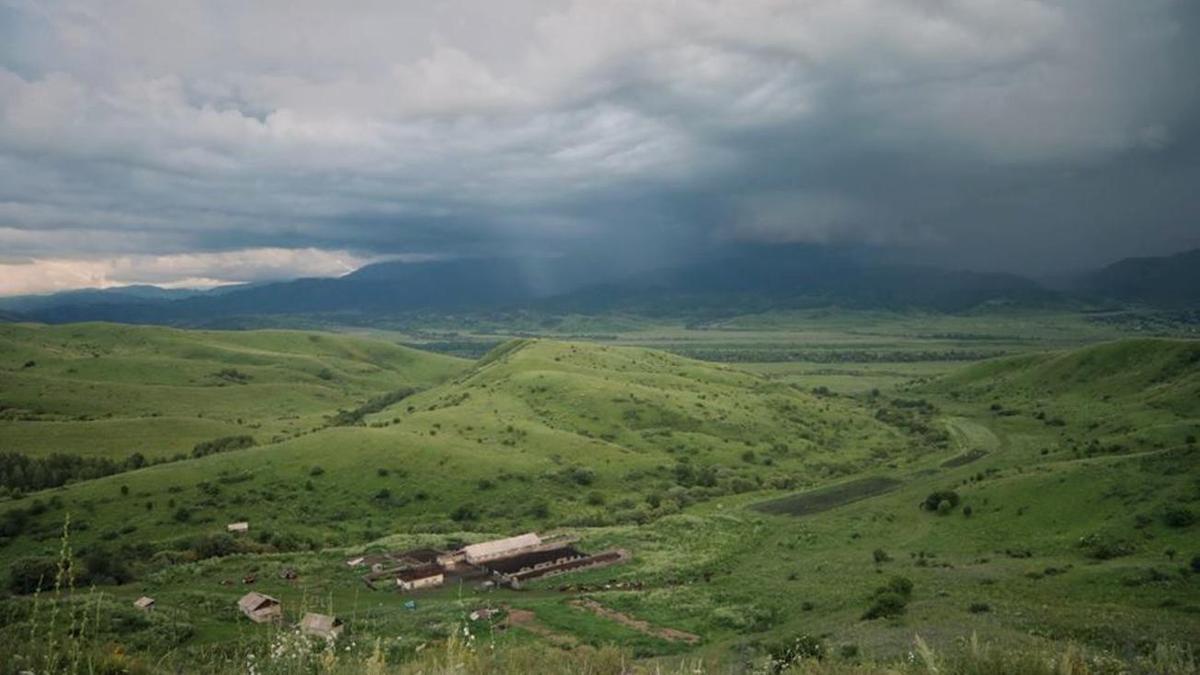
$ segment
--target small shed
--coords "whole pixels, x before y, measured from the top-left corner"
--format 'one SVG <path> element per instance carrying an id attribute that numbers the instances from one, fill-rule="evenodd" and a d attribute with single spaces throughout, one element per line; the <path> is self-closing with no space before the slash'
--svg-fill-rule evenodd
<path id="1" fill-rule="evenodd" d="M 305 634 L 330 640 L 337 639 L 344 627 L 343 620 L 327 615 L 309 612 L 304 615 L 299 625 L 301 632 Z"/>
<path id="2" fill-rule="evenodd" d="M 400 570 L 396 573 L 396 584 L 402 590 L 413 590 L 441 586 L 444 582 L 444 570 L 440 565 L 432 564 Z"/>
<path id="3" fill-rule="evenodd" d="M 282 620 L 282 607 L 280 601 L 270 596 L 256 592 L 249 592 L 238 601 L 238 607 L 248 618 L 257 623 L 263 623 Z"/>
<path id="4" fill-rule="evenodd" d="M 227 531 L 233 533 L 244 533 L 249 531 L 249 523 L 244 521 L 227 524 Z"/>
<path id="5" fill-rule="evenodd" d="M 156 603 L 154 599 L 147 596 L 142 596 L 133 602 L 134 607 L 140 610 L 148 612 L 154 610 Z"/>

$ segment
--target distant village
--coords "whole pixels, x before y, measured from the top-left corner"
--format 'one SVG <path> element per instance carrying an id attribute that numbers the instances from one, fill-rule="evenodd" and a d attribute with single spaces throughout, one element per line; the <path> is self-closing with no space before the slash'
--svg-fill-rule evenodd
<path id="1" fill-rule="evenodd" d="M 589 554 L 576 549 L 577 538 L 566 536 L 543 537 L 536 533 L 530 532 L 515 536 L 468 545 L 452 551 L 423 548 L 385 553 L 358 555 L 344 561 L 350 569 L 364 570 L 361 579 L 372 590 L 392 588 L 400 592 L 412 592 L 439 587 L 450 581 L 475 583 L 482 590 L 501 587 L 520 590 L 527 581 L 623 563 L 630 559 L 627 550 L 616 549 Z M 275 623 L 283 621 L 283 606 L 280 600 L 260 592 L 250 592 L 239 599 L 237 606 L 241 613 L 255 623 Z M 331 640 L 336 638 L 344 628 L 343 620 L 335 617 L 309 612 L 300 619 L 298 629 L 304 634 Z M 144 595 L 133 603 L 136 608 L 145 611 L 154 611 L 156 601 Z M 246 533 L 249 527 L 248 523 L 238 522 L 226 527 L 231 533 Z M 295 578 L 295 572 L 289 569 L 281 573 L 285 579 Z M 473 620 L 486 616 L 482 611 L 473 614 Z M 254 580 L 249 577 L 243 582 L 250 583 Z"/>

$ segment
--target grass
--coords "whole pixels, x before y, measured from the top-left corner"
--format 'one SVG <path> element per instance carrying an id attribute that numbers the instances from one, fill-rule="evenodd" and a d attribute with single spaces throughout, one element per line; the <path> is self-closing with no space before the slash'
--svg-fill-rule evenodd
<path id="1" fill-rule="evenodd" d="M 257 436 L 257 447 L 139 469 L 0 502 L 0 515 L 43 505 L 0 549 L 0 564 L 61 551 L 63 516 L 72 514 L 71 546 L 82 556 L 104 547 L 129 557 L 138 578 L 130 584 L 97 586 L 107 614 L 130 617 L 132 599 L 147 593 L 160 601 L 144 643 L 116 622 L 95 634 L 124 645 L 146 667 L 206 659 L 214 671 L 244 667 L 247 653 L 265 654 L 288 632 L 249 624 L 232 610 L 247 574 L 258 575 L 252 587 L 282 599 L 289 622 L 311 607 L 347 618 L 349 652 L 322 666 L 320 651 L 278 671 L 512 672 L 539 662 L 562 672 L 616 672 L 622 668 L 718 672 L 763 666 L 772 646 L 809 635 L 827 647 L 824 661 L 793 664 L 794 672 L 1042 672 L 1108 672 L 1114 665 L 1194 673 L 1194 659 L 1183 650 L 1200 630 L 1200 575 L 1190 571 L 1197 525 L 1167 517 L 1173 509 L 1200 513 L 1200 453 L 1187 437 L 1197 433 L 1195 341 L 1142 340 L 1010 357 L 880 387 L 825 388 L 799 371 L 784 378 L 740 366 L 700 362 L 646 347 L 530 339 L 508 343 L 473 364 L 352 337 L 275 332 L 226 334 L 95 326 L 47 328 L 4 327 L 12 348 L 0 400 L 16 411 L 10 424 L 58 425 L 85 441 L 89 430 L 105 429 L 95 454 L 114 453 L 149 432 L 137 416 L 92 419 L 75 360 L 90 360 L 84 341 L 108 344 L 100 359 L 153 358 L 179 371 L 88 375 L 97 386 L 193 393 L 162 406 L 204 405 L 207 393 L 256 390 L 255 405 L 270 411 L 279 384 L 320 390 L 298 422 L 279 409 L 252 419 L 240 396 L 197 419 L 281 425 L 292 432 Z M 340 560 L 361 550 L 449 545 L 535 528 L 576 534 L 584 551 L 622 546 L 634 554 L 629 564 L 536 582 L 523 592 L 454 586 L 410 595 L 368 591 Z M 565 651 L 530 631 L 474 628 L 476 648 L 455 642 L 470 609 L 502 605 L 532 611 L 542 624 L 588 647 Z M 582 594 L 637 619 L 702 636 L 696 647 L 657 639 L 568 603 Z M 861 620 L 876 588 L 893 575 L 914 583 L 906 613 L 895 619 Z M 406 386 L 420 390 L 348 427 L 326 427 L 328 416 Z M 0 644 L 16 644 L 31 633 L 31 597 L 4 599 Z M 246 518 L 252 530 L 217 557 L 197 556 L 197 539 L 219 537 L 225 523 Z M 918 508 L 927 494 L 954 489 L 962 502 L 944 516 Z M 33 453 L 59 448 L 47 437 L 25 431 L 0 439 L 33 438 Z M 54 404 L 37 409 L 27 397 L 40 386 Z M 296 582 L 278 578 L 283 566 L 299 572 Z M 1035 344 L 1061 339 L 1047 327 Z"/>

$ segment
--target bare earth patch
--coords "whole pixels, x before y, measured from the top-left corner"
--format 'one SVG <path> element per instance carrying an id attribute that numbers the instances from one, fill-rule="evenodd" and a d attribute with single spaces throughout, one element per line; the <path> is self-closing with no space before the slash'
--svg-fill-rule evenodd
<path id="1" fill-rule="evenodd" d="M 818 513 L 856 501 L 888 492 L 900 486 L 902 482 L 893 478 L 879 477 L 870 477 L 850 481 L 841 484 L 818 489 L 756 504 L 751 508 L 766 513 L 799 516 Z"/>
<path id="2" fill-rule="evenodd" d="M 631 617 L 626 614 L 605 607 L 596 601 L 588 599 L 579 599 L 569 602 L 572 606 L 589 611 L 597 615 L 617 622 L 648 636 L 675 642 L 685 642 L 689 644 L 697 644 L 702 639 L 697 635 L 675 629 L 654 626 L 648 622 Z"/>
<path id="3" fill-rule="evenodd" d="M 518 627 L 535 634 L 557 645 L 565 647 L 574 647 L 578 641 L 572 636 L 554 631 L 540 622 L 532 611 L 518 609 L 506 608 L 507 615 L 506 622 L 507 627 Z"/>

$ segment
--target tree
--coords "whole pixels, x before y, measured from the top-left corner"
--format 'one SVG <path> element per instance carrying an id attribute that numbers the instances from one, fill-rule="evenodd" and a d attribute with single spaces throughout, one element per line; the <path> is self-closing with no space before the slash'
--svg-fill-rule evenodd
<path id="1" fill-rule="evenodd" d="M 39 590 L 53 588 L 57 572 L 57 562 L 52 557 L 32 556 L 15 559 L 9 569 L 9 590 L 15 594 L 29 594 Z"/>

